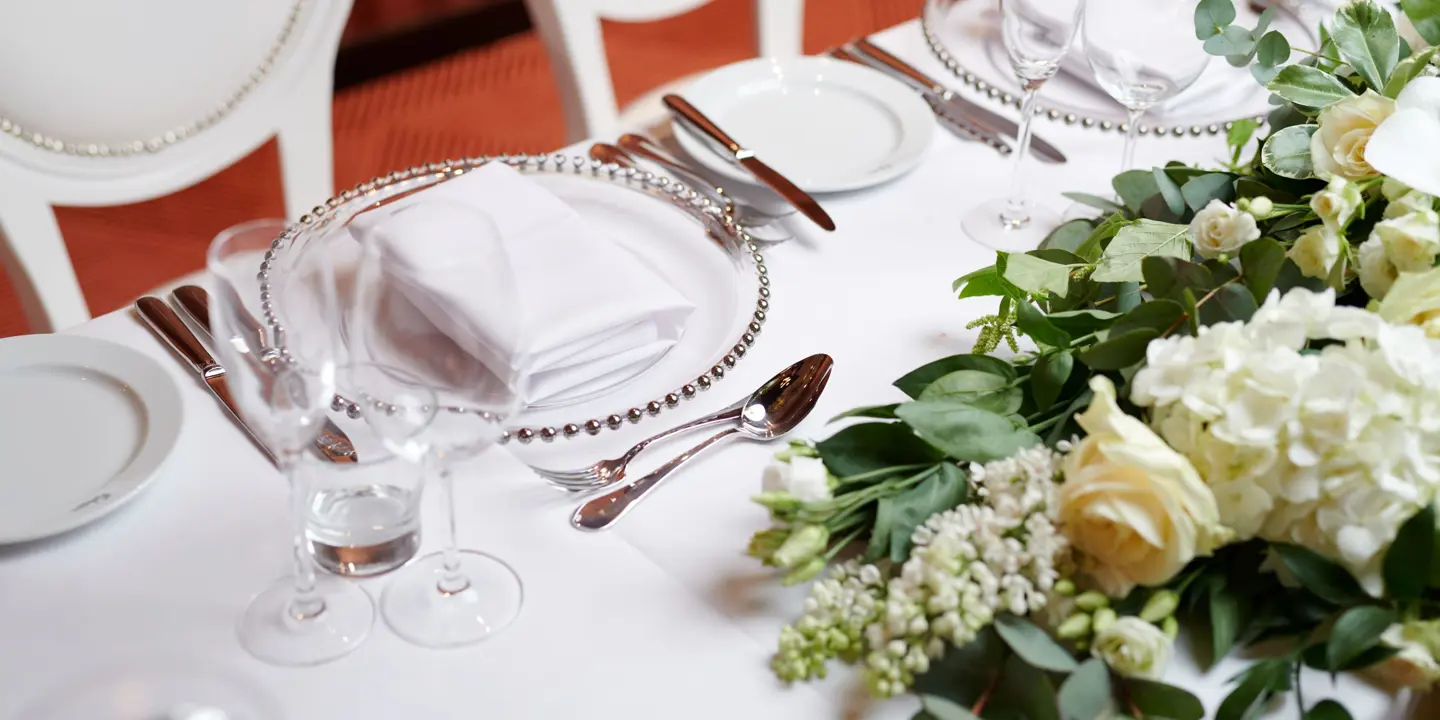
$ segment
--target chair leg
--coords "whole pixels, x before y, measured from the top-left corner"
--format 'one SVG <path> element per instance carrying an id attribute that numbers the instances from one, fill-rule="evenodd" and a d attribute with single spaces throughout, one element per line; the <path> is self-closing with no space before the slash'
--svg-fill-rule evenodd
<path id="1" fill-rule="evenodd" d="M 318 68 L 313 68 L 296 81 L 302 85 L 296 90 L 294 103 L 288 107 L 277 131 L 287 219 L 293 222 L 334 195 L 333 132 L 332 123 L 333 71 L 326 63 L 317 63 Z"/>
<path id="2" fill-rule="evenodd" d="M 0 257 L 15 288 L 31 330 L 38 332 L 52 332 L 76 325 L 89 319 L 90 314 L 52 208 L 48 203 L 34 198 L 0 196 Z"/>

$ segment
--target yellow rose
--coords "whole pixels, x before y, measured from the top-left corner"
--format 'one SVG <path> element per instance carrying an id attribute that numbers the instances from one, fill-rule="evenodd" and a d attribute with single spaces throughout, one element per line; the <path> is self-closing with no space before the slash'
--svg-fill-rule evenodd
<path id="1" fill-rule="evenodd" d="M 1412 324 L 1422 327 L 1429 337 L 1440 339 L 1440 269 L 1432 269 L 1424 272 L 1400 274 L 1380 303 L 1377 311 L 1381 318 L 1393 324 Z"/>
<path id="2" fill-rule="evenodd" d="M 1087 573 L 1111 596 L 1121 597 L 1136 585 L 1154 585 L 1166 582 L 1196 556 L 1208 554 L 1229 538 L 1230 532 L 1220 524 L 1216 499 L 1189 461 L 1169 447 L 1143 422 L 1122 412 L 1116 402 L 1115 388 L 1109 379 L 1098 375 L 1090 383 L 1094 396 L 1088 409 L 1076 419 L 1088 435 L 1065 457 L 1064 480 L 1057 494 L 1058 518 L 1064 533 L 1081 552 Z"/>
<path id="3" fill-rule="evenodd" d="M 1309 228 L 1295 241 L 1288 254 L 1305 276 L 1322 279 L 1328 278 L 1332 268 L 1340 256 L 1341 242 L 1336 232 L 1326 225 L 1317 225 Z"/>
<path id="4" fill-rule="evenodd" d="M 1311 137 L 1311 158 L 1316 176 L 1328 180 L 1337 175 L 1350 180 L 1368 179 L 1378 174 L 1365 159 L 1365 150 L 1377 126 L 1395 112 L 1395 102 L 1368 89 L 1364 94 L 1332 104 L 1321 111 L 1318 117 L 1319 128 Z"/>

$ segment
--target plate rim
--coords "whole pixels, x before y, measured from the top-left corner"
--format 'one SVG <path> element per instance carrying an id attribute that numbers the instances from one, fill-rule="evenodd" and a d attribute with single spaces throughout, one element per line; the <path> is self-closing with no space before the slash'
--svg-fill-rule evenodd
<path id="1" fill-rule="evenodd" d="M 127 488 L 105 502 L 92 504 L 81 511 L 73 511 L 66 516 L 47 516 L 48 520 L 62 520 L 49 525 L 43 519 L 17 532 L 0 528 L 0 545 L 18 544 L 53 537 L 93 523 L 127 504 L 152 484 L 176 449 L 184 419 L 183 400 L 176 380 L 154 358 L 133 348 L 113 341 L 82 335 L 57 334 L 45 335 L 36 334 L 0 339 L 0 369 L 44 365 L 55 367 L 76 367 L 103 374 L 129 389 L 144 409 L 146 421 L 145 434 L 129 464 L 99 488 L 120 484 Z M 51 357 L 35 362 L 24 362 L 24 352 L 37 346 L 51 346 L 46 352 L 70 357 Z M 121 372 L 107 366 L 107 358 L 122 355 L 131 365 Z M 10 362 L 15 353 L 22 362 Z"/>
<path id="2" fill-rule="evenodd" d="M 695 79 L 683 92 L 686 98 L 704 111 L 707 101 L 706 83 L 724 83 L 727 75 L 743 76 L 749 71 L 759 77 L 783 73 L 811 74 L 809 68 L 839 69 L 842 77 L 820 81 L 842 86 L 874 98 L 899 118 L 902 138 L 914 137 L 913 146 L 902 140 L 901 149 L 892 154 L 884 170 L 856 177 L 848 181 L 795 182 L 803 191 L 815 193 L 847 192 L 881 185 L 908 173 L 922 162 L 933 142 L 936 126 L 934 114 L 921 95 L 902 82 L 880 71 L 850 62 L 824 56 L 803 56 L 792 58 L 753 58 L 718 67 Z M 672 120 L 671 127 L 677 141 L 688 155 L 708 169 L 734 181 L 760 186 L 757 180 L 716 156 L 703 141 L 682 123 Z M 894 95 L 895 103 L 884 97 L 876 97 L 875 86 L 889 88 L 883 92 Z M 843 76 L 863 79 L 864 86 L 845 82 Z"/>

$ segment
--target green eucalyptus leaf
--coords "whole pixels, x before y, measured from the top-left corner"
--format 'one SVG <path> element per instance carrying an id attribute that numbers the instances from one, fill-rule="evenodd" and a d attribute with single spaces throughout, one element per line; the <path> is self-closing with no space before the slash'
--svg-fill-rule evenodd
<path id="1" fill-rule="evenodd" d="M 1213 325 L 1218 323 L 1235 321 L 1242 322 L 1248 321 L 1258 309 L 1258 305 L 1250 290 L 1241 284 L 1232 284 L 1216 289 L 1199 309 L 1200 315 L 1199 320 L 1204 325 Z"/>
<path id="2" fill-rule="evenodd" d="M 1419 511 L 1402 525 L 1384 557 L 1383 570 L 1387 594 L 1391 598 L 1408 600 L 1421 598 L 1431 574 L 1434 560 L 1433 553 L 1437 534 L 1435 505 L 1431 504 Z"/>
<path id="3" fill-rule="evenodd" d="M 1273 543 L 1272 547 L 1286 567 L 1303 586 L 1318 596 L 1338 606 L 1351 606 L 1365 602 L 1370 599 L 1349 571 L 1332 561 L 1305 547 L 1286 543 Z"/>
<path id="4" fill-rule="evenodd" d="M 917 398 L 930 384 L 944 376 L 959 370 L 972 369 L 1002 376 L 1008 381 L 1016 379 L 1017 375 L 1015 368 L 1011 363 L 986 355 L 969 353 L 946 357 L 929 363 L 908 373 L 892 384 L 911 398 Z"/>
<path id="5" fill-rule="evenodd" d="M 1043 355 L 1037 360 L 1029 376 L 1033 398 L 1037 407 L 1043 409 L 1051 407 L 1058 399 L 1073 369 L 1074 357 L 1071 351 L 1063 350 L 1059 352 Z"/>
<path id="6" fill-rule="evenodd" d="M 1401 0 L 1400 4 L 1406 16 L 1411 22 L 1420 36 L 1428 43 L 1432 45 L 1440 45 L 1440 0 Z"/>
<path id="7" fill-rule="evenodd" d="M 1142 219 L 1133 224 L 1122 228 L 1106 247 L 1098 265 L 1090 278 L 1097 282 L 1115 282 L 1138 281 L 1143 279 L 1141 262 L 1150 257 L 1172 257 L 1188 259 L 1192 255 L 1187 226 Z"/>
<path id="8" fill-rule="evenodd" d="M 1168 208 L 1174 215 L 1179 216 L 1185 212 L 1186 204 L 1179 185 L 1167 175 L 1163 168 L 1154 168 L 1152 172 L 1162 197 Z"/>
<path id="9" fill-rule="evenodd" d="M 1201 0 L 1197 5 L 1194 15 L 1195 30 L 1197 39 L 1202 41 L 1216 35 L 1236 19 L 1236 12 L 1231 0 Z"/>
<path id="10" fill-rule="evenodd" d="M 1214 200 L 1230 203 L 1235 199 L 1235 176 L 1225 173 L 1209 173 L 1188 180 L 1180 189 L 1185 203 L 1190 209 L 1197 212 Z"/>
<path id="11" fill-rule="evenodd" d="M 980 718 L 972 713 L 966 708 L 948 699 L 933 695 L 923 695 L 920 697 L 923 710 L 934 720 L 980 720 Z"/>
<path id="12" fill-rule="evenodd" d="M 1068 347 L 1071 341 L 1071 335 L 1051 324 L 1044 314 L 1028 302 L 1020 302 L 1017 306 L 1017 313 L 1016 326 L 1025 334 L 1033 339 L 1036 343 L 1047 346 L 1059 348 Z"/>
<path id="13" fill-rule="evenodd" d="M 1332 74 L 1315 68 L 1294 64 L 1283 66 L 1274 79 L 1267 83 L 1266 88 L 1289 101 L 1298 105 L 1316 108 L 1323 108 L 1335 102 L 1356 96 L 1353 91 Z"/>
<path id="14" fill-rule="evenodd" d="M 845 411 L 831 418 L 829 423 L 848 418 L 865 418 L 895 420 L 894 410 L 899 404 L 886 404 L 884 405 L 864 406 Z"/>
<path id="15" fill-rule="evenodd" d="M 1137 709 L 1141 711 L 1145 717 L 1164 718 L 1171 720 L 1200 720 L 1204 719 L 1205 709 L 1200 700 L 1186 690 L 1160 682 L 1140 679 L 1126 679 L 1124 685 L 1126 694 Z"/>
<path id="16" fill-rule="evenodd" d="M 1325 699 L 1313 706 L 1305 713 L 1303 720 L 1353 720 L 1352 716 L 1346 708 L 1338 702 L 1332 699 Z"/>
<path id="17" fill-rule="evenodd" d="M 1091 194 L 1078 192 L 1066 192 L 1061 195 L 1075 202 L 1105 211 L 1107 213 L 1119 212 L 1124 209 L 1112 200 Z"/>
<path id="18" fill-rule="evenodd" d="M 1237 25 L 1230 25 L 1219 33 L 1206 39 L 1203 44 L 1203 48 L 1208 54 L 1229 57 L 1236 56 L 1245 57 L 1248 62 L 1249 55 L 1255 51 L 1256 43 L 1249 30 Z"/>
<path id="19" fill-rule="evenodd" d="M 1152 329 L 1139 329 L 1119 336 L 1111 337 L 1089 348 L 1080 355 L 1081 361 L 1091 368 L 1097 370 L 1121 370 L 1141 362 L 1145 357 L 1146 348 L 1150 342 L 1159 336 L 1159 332 Z"/>
<path id="20" fill-rule="evenodd" d="M 1000 636 L 1012 650 L 1029 664 L 1035 667 L 1055 672 L 1073 672 L 1079 667 L 1071 653 L 1058 643 L 1045 631 L 1027 619 L 1006 615 L 996 618 L 994 625 Z"/>
<path id="21" fill-rule="evenodd" d="M 1104 662 L 1096 658 L 1091 658 L 1082 664 L 1062 685 L 1057 695 L 1062 717 L 1066 720 L 1096 720 L 1110 716 L 1113 712 L 1113 703 L 1109 669 Z"/>
<path id="22" fill-rule="evenodd" d="M 1255 81 L 1262 86 L 1266 86 L 1273 81 L 1280 71 L 1279 67 L 1260 64 L 1255 64 L 1250 66 L 1250 72 Z M 1277 97 L 1272 94 L 1272 98 Z"/>
<path id="23" fill-rule="evenodd" d="M 830 472 L 839 477 L 845 477 L 899 465 L 935 462 L 941 455 L 903 425 L 889 422 L 857 424 L 844 428 L 816 445 L 816 449 Z"/>
<path id="24" fill-rule="evenodd" d="M 1319 126 L 1306 124 L 1288 127 L 1272 134 L 1263 145 L 1261 153 L 1262 163 L 1266 169 L 1285 178 L 1302 179 L 1313 177 L 1314 171 L 1311 159 L 1310 146 L 1310 139 Z"/>
<path id="25" fill-rule="evenodd" d="M 1030 665 L 1018 654 L 1010 654 L 1006 660 L 997 686 L 993 695 L 994 700 L 988 707 L 1004 706 L 1019 713 L 1024 720 L 1060 720 L 1055 685 L 1046 671 Z"/>
<path id="26" fill-rule="evenodd" d="M 1076 219 L 1062 224 L 1050 233 L 1041 244 L 1041 250 L 1058 249 L 1073 252 L 1082 246 L 1093 230 L 1092 220 Z"/>
<path id="27" fill-rule="evenodd" d="M 1134 213 L 1140 213 L 1142 207 L 1148 199 L 1158 194 L 1159 190 L 1152 172 L 1147 170 L 1129 170 L 1116 175 L 1112 180 L 1112 186 L 1127 208 Z"/>
<path id="28" fill-rule="evenodd" d="M 1330 32 L 1341 58 L 1373 89 L 1379 91 L 1384 88 L 1389 77 L 1400 59 L 1400 41 L 1393 19 L 1389 12 L 1370 0 L 1362 0 L 1345 4 L 1332 18 Z"/>
<path id="29" fill-rule="evenodd" d="M 1038 294 L 1053 293 L 1060 296 L 1066 295 L 1068 291 L 1071 269 L 1067 266 L 1051 262 L 1029 254 L 1012 254 L 1007 257 L 1003 279 L 1029 293 Z"/>
<path id="30" fill-rule="evenodd" d="M 1257 44 L 1256 53 L 1256 61 L 1262 65 L 1272 67 L 1276 67 L 1287 61 L 1291 53 L 1291 48 L 1285 36 L 1278 31 L 1270 31 L 1262 36 Z"/>
<path id="31" fill-rule="evenodd" d="M 1086 335 L 1108 327 L 1120 314 L 1103 310 L 1091 309 L 1080 309 L 1047 314 L 1047 319 L 1055 326 L 1075 337 Z"/>
<path id="32" fill-rule="evenodd" d="M 1017 427 L 1006 417 L 990 411 L 963 404 L 939 401 L 916 401 L 900 405 L 896 410 L 896 415 L 932 446 L 957 460 L 982 463 L 1009 457 L 1019 450 L 1039 444 L 1039 438 L 1027 429 Z"/>
<path id="33" fill-rule="evenodd" d="M 1326 644 L 1326 665 L 1333 673 L 1338 671 L 1364 652 L 1378 643 L 1381 634 L 1399 619 L 1393 610 L 1372 606 L 1357 606 L 1348 610 L 1336 620 L 1329 639 Z"/>
<path id="34" fill-rule="evenodd" d="M 1262 237 L 1243 246 L 1240 253 L 1241 266 L 1244 277 L 1244 283 L 1257 303 L 1263 303 L 1273 287 L 1286 257 L 1284 248 L 1273 239 Z"/>

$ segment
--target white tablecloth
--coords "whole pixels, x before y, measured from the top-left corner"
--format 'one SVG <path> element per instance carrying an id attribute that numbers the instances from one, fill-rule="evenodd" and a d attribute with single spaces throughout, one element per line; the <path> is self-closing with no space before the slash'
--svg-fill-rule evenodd
<path id="1" fill-rule="evenodd" d="M 773 575 L 742 554 L 749 534 L 767 524 L 763 511 L 748 501 L 772 447 L 738 442 L 698 460 L 608 534 L 583 534 L 566 524 L 573 502 L 545 486 L 511 455 L 493 452 L 483 476 L 460 486 L 460 533 L 463 546 L 485 549 L 511 562 L 525 582 L 525 607 L 516 623 L 488 642 L 461 650 L 433 651 L 407 645 L 378 624 L 363 648 L 336 662 L 310 669 L 274 669 L 248 657 L 235 642 L 234 622 L 251 595 L 287 571 L 285 485 L 190 374 L 127 311 L 88 322 L 74 332 L 121 342 L 152 355 L 174 373 L 184 396 L 186 420 L 178 449 L 151 487 L 124 510 L 88 528 L 44 542 L 0 549 L 0 718 L 10 718 L 34 698 L 92 671 L 169 659 L 240 673 L 275 696 L 288 720 L 383 718 L 649 718 L 834 718 L 858 711 L 863 694 L 851 673 L 836 672 L 825 682 L 786 689 L 766 667 L 780 625 L 798 615 L 804 589 L 781 589 Z M 770 318 L 755 349 L 705 401 L 690 402 L 664 421 L 679 422 L 723 406 L 792 361 L 812 352 L 829 352 L 837 362 L 828 392 L 796 436 L 824 436 L 826 419 L 848 407 L 897 399 L 888 381 L 933 358 L 970 350 L 975 335 L 964 324 L 994 309 L 991 299 L 955 300 L 951 280 L 994 259 L 962 234 L 959 214 L 1003 189 L 1010 165 L 993 151 L 940 131 L 926 161 L 911 174 L 880 188 L 821 199 L 840 229 L 832 234 L 812 231 L 767 251 L 774 291 Z M 1041 120 L 1036 129 L 1071 156 L 1068 165 L 1030 167 L 1034 195 L 1063 210 L 1065 190 L 1105 191 L 1121 155 L 1121 136 Z M 1136 163 L 1211 162 L 1225 153 L 1222 137 L 1141 139 Z M 880 45 L 943 78 L 914 21 L 878 35 Z M 1341 688 L 1356 718 L 1386 718 L 1389 698 L 1344 678 Z M 1235 663 L 1212 670 L 1203 697 L 1213 713 Z M 870 717 L 909 717 L 914 701 L 900 700 L 869 709 Z M 687 438 L 653 452 L 634 472 L 643 471 L 699 438 Z M 1307 679 L 1307 702 L 1335 693 L 1327 677 Z M 1289 701 L 1275 717 L 1299 717 Z M 377 593 L 384 578 L 366 584 Z"/>

